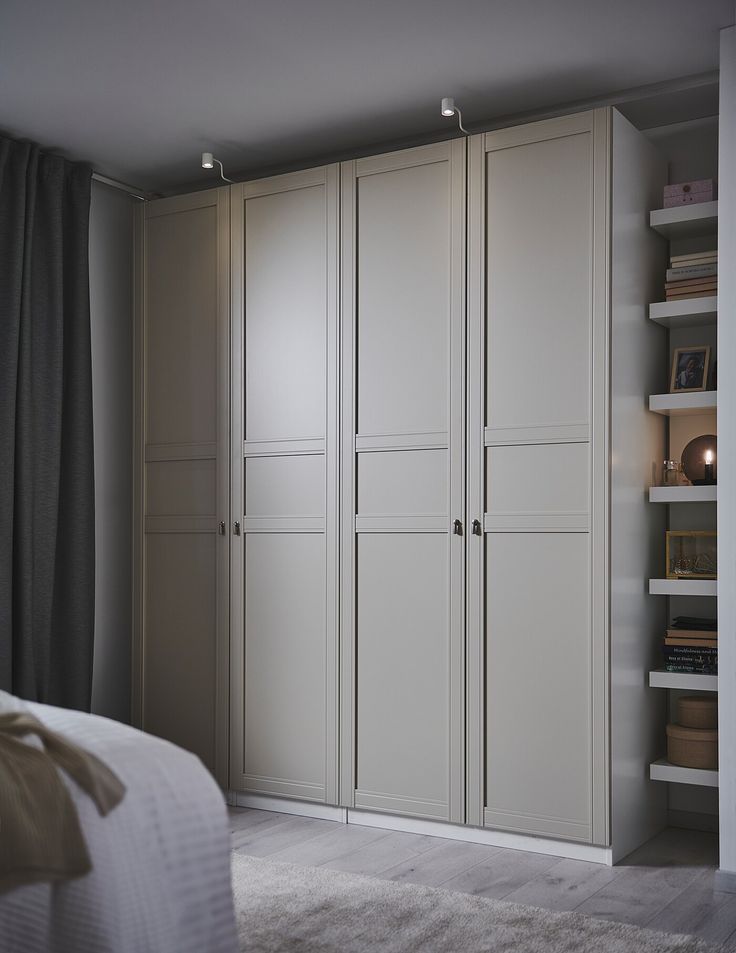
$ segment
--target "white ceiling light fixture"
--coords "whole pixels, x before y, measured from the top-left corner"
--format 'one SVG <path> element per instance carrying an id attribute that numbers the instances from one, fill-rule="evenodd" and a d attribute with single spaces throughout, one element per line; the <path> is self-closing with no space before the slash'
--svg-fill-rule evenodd
<path id="1" fill-rule="evenodd" d="M 455 103 L 454 98 L 450 97 L 443 97 L 441 103 L 441 115 L 445 118 L 451 118 L 457 113 L 459 129 L 466 135 L 470 135 L 467 129 L 463 126 L 461 110 Z"/>
<path id="2" fill-rule="evenodd" d="M 201 158 L 201 168 L 209 170 L 214 168 L 215 162 L 219 166 L 220 176 L 225 182 L 232 183 L 233 180 L 225 177 L 222 162 L 213 156 L 212 152 L 203 152 Z"/>

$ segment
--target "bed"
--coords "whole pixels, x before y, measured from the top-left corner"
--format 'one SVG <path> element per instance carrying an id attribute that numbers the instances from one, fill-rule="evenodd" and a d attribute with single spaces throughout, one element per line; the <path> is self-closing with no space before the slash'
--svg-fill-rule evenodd
<path id="1" fill-rule="evenodd" d="M 197 758 L 175 746 L 124 725 L 97 716 L 22 702 L 0 691 L 0 713 L 25 708 L 45 724 L 103 760 L 127 787 L 123 800 L 105 819 L 99 816 L 93 802 L 70 781 L 66 782 L 76 806 L 94 868 L 86 876 L 55 885 L 35 884 L 0 893 L 0 953 L 180 953 L 234 953 L 237 949 L 230 875 L 230 847 L 225 805 L 220 790 Z"/>

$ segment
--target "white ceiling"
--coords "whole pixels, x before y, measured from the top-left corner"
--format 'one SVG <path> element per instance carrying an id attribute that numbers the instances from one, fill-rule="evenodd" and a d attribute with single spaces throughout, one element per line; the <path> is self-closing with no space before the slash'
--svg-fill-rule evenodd
<path id="1" fill-rule="evenodd" d="M 449 128 L 439 116 L 440 97 L 454 95 L 469 126 L 503 116 L 713 70 L 718 66 L 718 30 L 734 22 L 734 0 L 311 0 L 0 0 L 0 130 L 92 162 L 97 170 L 146 189 L 168 191 L 200 179 L 199 152 L 213 150 L 231 173 L 245 173 L 436 133 Z"/>

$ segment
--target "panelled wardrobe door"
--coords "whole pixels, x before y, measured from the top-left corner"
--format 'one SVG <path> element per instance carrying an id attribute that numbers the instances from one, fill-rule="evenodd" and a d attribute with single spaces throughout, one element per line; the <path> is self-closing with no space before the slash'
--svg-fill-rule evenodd
<path id="1" fill-rule="evenodd" d="M 136 388 L 140 482 L 136 483 L 136 510 L 141 533 L 137 542 L 134 720 L 137 725 L 196 753 L 222 784 L 227 784 L 228 588 L 228 540 L 218 532 L 219 522 L 228 520 L 229 472 L 229 209 L 228 188 L 149 202 L 144 206 L 142 253 L 143 297 L 137 347 L 140 379 Z"/>
<path id="2" fill-rule="evenodd" d="M 232 536 L 232 644 L 231 787 L 241 791 L 337 803 L 337 467 L 337 376 L 338 166 L 331 166 L 235 186 L 232 192 L 233 301 L 233 519 L 242 524 Z"/>
<path id="3" fill-rule="evenodd" d="M 342 613 L 341 804 L 463 822 L 463 581 L 464 229 L 465 143 L 456 141 L 342 164 L 342 516 L 341 585 Z"/>
<path id="4" fill-rule="evenodd" d="M 527 833 L 605 844 L 607 772 L 606 616 L 607 368 L 607 212 L 608 112 L 602 110 L 474 137 L 470 145 L 469 512 L 481 522 L 483 536 L 468 536 L 469 650 L 469 822 Z"/>

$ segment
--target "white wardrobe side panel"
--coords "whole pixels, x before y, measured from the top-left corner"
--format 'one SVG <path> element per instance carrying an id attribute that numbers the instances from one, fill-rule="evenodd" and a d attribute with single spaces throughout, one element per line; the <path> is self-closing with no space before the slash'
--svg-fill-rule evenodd
<path id="1" fill-rule="evenodd" d="M 226 675 L 228 666 L 227 543 L 218 533 L 219 520 L 227 520 L 229 399 L 227 353 L 229 316 L 229 237 L 227 189 L 150 202 L 145 206 L 142 249 L 143 289 L 142 327 L 139 342 L 140 381 L 139 404 L 141 487 L 139 514 L 142 542 L 138 550 L 139 596 L 137 671 L 140 681 L 138 722 L 145 729 L 195 752 L 223 785 L 227 775 Z"/>
<path id="2" fill-rule="evenodd" d="M 648 487 L 658 483 L 666 448 L 666 418 L 648 412 L 648 396 L 661 386 L 661 370 L 667 355 L 667 332 L 648 318 L 648 302 L 660 299 L 667 252 L 667 243 L 648 226 L 649 211 L 661 205 L 662 189 L 667 180 L 667 165 L 648 140 L 615 110 L 613 116 L 612 239 L 611 496 L 611 687 L 612 841 L 615 862 L 653 835 L 666 824 L 666 785 L 648 780 L 648 764 L 662 755 L 667 691 L 648 688 L 648 670 L 661 667 L 660 642 L 666 623 L 666 600 L 650 596 L 643 581 L 658 574 L 664 545 L 666 507 L 648 503 Z"/>
<path id="3" fill-rule="evenodd" d="M 342 560 L 343 642 L 342 711 L 343 805 L 463 821 L 462 746 L 462 536 L 452 533 L 453 520 L 463 521 L 463 344 L 464 146 L 456 142 L 343 164 L 343 381 Z"/>
<path id="4" fill-rule="evenodd" d="M 237 318 L 233 349 L 234 371 L 233 511 L 241 515 L 242 535 L 233 534 L 233 702 L 231 712 L 231 785 L 237 790 L 331 802 L 337 801 L 337 317 L 337 167 L 327 167 L 246 184 L 233 190 L 234 308 Z"/>

